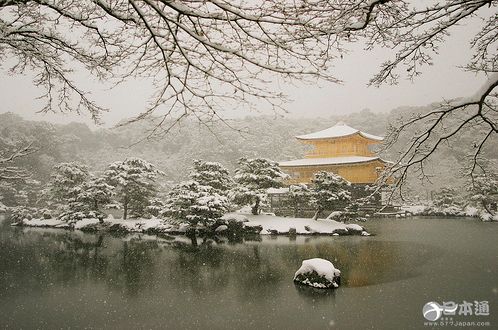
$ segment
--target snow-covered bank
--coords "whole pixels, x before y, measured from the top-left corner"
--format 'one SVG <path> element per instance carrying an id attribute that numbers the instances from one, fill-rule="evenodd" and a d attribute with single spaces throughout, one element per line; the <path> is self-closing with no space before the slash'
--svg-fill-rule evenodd
<path id="1" fill-rule="evenodd" d="M 492 215 L 485 211 L 472 206 L 467 206 L 463 208 L 456 205 L 453 205 L 445 207 L 438 207 L 431 205 L 424 205 L 405 205 L 401 207 L 402 211 L 409 215 L 420 216 L 444 216 L 467 217 L 473 217 L 478 218 L 483 221 L 498 221 L 498 214 Z"/>
<path id="2" fill-rule="evenodd" d="M 248 220 L 247 225 L 256 226 L 260 226 L 263 228 L 260 234 L 287 234 L 291 233 L 295 230 L 295 234 L 304 234 L 308 235 L 312 234 L 335 235 L 349 235 L 353 234 L 364 235 L 368 235 L 368 234 L 363 227 L 357 224 L 346 224 L 332 220 L 315 220 L 308 218 L 292 218 L 269 215 L 259 215 L 245 214 Z"/>
<path id="3" fill-rule="evenodd" d="M 12 226 L 41 227 L 71 229 L 86 231 L 108 231 L 119 232 L 142 233 L 152 232 L 157 233 L 185 233 L 187 226 L 184 224 L 178 224 L 165 219 L 151 218 L 153 219 L 130 219 L 132 220 L 114 219 L 111 215 L 102 222 L 95 218 L 86 218 L 70 223 L 57 219 L 25 219 L 20 223 L 13 223 Z"/>
<path id="4" fill-rule="evenodd" d="M 258 215 L 235 213 L 229 213 L 208 228 L 199 226 L 197 231 L 202 234 L 229 235 L 235 232 L 239 233 L 270 235 L 360 235 L 368 236 L 369 235 L 362 226 L 355 224 L 346 224 L 332 220 L 316 220 L 304 218 L 288 218 L 269 215 Z M 115 219 L 110 216 L 101 222 L 94 218 L 86 218 L 70 223 L 55 219 L 26 219 L 19 223 L 13 223 L 16 226 L 61 228 L 88 231 L 104 231 L 130 233 L 183 234 L 189 230 L 189 224 L 175 222 L 168 219 L 133 219 L 129 220 Z"/>

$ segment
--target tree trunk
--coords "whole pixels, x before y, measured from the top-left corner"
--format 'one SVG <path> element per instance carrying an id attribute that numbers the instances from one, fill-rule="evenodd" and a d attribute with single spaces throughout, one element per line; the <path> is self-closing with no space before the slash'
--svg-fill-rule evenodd
<path id="1" fill-rule="evenodd" d="M 322 212 L 323 211 L 322 209 L 318 209 L 315 213 L 313 217 L 313 221 L 314 219 L 315 221 L 319 219 L 318 218 Z"/>
<path id="2" fill-rule="evenodd" d="M 126 194 L 123 202 L 123 207 L 124 211 L 123 218 L 125 220 L 127 219 L 128 207 L 128 197 Z"/>
<path id="3" fill-rule="evenodd" d="M 259 213 L 259 209 L 260 199 L 259 197 L 256 197 L 256 200 L 254 206 L 252 208 L 252 213 L 253 215 L 257 215 Z"/>
<path id="4" fill-rule="evenodd" d="M 483 201 L 482 204 L 485 210 L 492 216 L 494 216 L 494 212 L 488 207 L 488 204 Z"/>
<path id="5" fill-rule="evenodd" d="M 189 238 L 190 238 L 192 246 L 196 246 L 198 245 L 197 242 L 196 229 L 195 227 L 197 226 L 192 227 L 188 228 L 185 234 L 186 237 Z"/>

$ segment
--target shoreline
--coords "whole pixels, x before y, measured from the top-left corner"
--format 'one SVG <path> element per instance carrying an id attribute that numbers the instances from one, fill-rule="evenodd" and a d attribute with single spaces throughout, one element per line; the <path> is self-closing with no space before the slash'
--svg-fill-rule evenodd
<path id="1" fill-rule="evenodd" d="M 348 236 L 352 235 L 371 236 L 364 227 L 354 223 L 344 223 L 333 220 L 316 220 L 304 218 L 288 218 L 269 215 L 256 215 L 229 213 L 210 226 L 197 225 L 195 228 L 188 224 L 166 219 L 153 218 L 149 219 L 115 219 L 111 216 L 100 221 L 94 218 L 87 218 L 71 223 L 56 219 L 25 219 L 20 222 L 9 224 L 14 227 L 49 228 L 72 230 L 79 230 L 85 232 L 136 233 L 155 234 L 160 234 L 176 236 L 246 236 L 250 235 L 301 236 Z"/>

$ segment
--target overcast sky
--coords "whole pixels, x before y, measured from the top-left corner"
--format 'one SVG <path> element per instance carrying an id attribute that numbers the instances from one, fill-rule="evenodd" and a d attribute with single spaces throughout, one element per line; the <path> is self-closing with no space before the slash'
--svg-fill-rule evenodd
<path id="1" fill-rule="evenodd" d="M 479 27 L 478 20 L 472 20 L 465 26 L 453 28 L 452 33 L 440 50 L 440 55 L 434 58 L 434 66 L 424 68 L 422 76 L 413 81 L 401 80 L 398 86 L 367 87 L 368 80 L 376 73 L 381 63 L 393 55 L 384 49 L 369 52 L 363 51 L 360 47 L 336 63 L 333 69 L 336 77 L 344 81 L 341 85 L 321 82 L 319 86 L 311 85 L 283 86 L 283 90 L 293 99 L 286 107 L 291 117 L 300 116 L 312 117 L 355 112 L 368 108 L 375 112 L 384 112 L 400 106 L 425 105 L 455 97 L 471 95 L 486 78 L 465 72 L 457 67 L 465 65 L 470 58 L 469 41 Z M 90 118 L 85 115 L 43 114 L 35 112 L 42 107 L 42 103 L 35 98 L 43 92 L 34 87 L 30 76 L 9 76 L 3 66 L 0 81 L 1 112 L 11 111 L 29 119 L 59 122 L 81 121 L 91 124 Z M 120 120 L 135 115 L 144 110 L 151 92 L 151 85 L 146 81 L 131 81 L 112 90 L 108 90 L 98 84 L 94 84 L 89 80 L 88 87 L 92 92 L 93 98 L 111 110 L 102 116 L 105 126 L 111 126 Z M 248 115 L 235 112 L 230 116 Z"/>

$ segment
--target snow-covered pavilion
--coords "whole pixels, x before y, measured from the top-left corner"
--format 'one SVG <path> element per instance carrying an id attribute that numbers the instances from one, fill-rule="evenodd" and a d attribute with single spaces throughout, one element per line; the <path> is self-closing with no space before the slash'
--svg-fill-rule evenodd
<path id="1" fill-rule="evenodd" d="M 298 140 L 311 146 L 311 150 L 307 153 L 303 159 L 292 160 L 279 162 L 279 165 L 290 177 L 287 184 L 305 183 L 309 183 L 313 177 L 314 173 L 321 171 L 333 172 L 341 176 L 352 183 L 357 184 L 370 184 L 375 182 L 384 168 L 387 162 L 376 155 L 374 151 L 374 146 L 380 144 L 384 138 L 358 130 L 341 122 L 327 129 L 308 134 L 296 136 Z"/>

